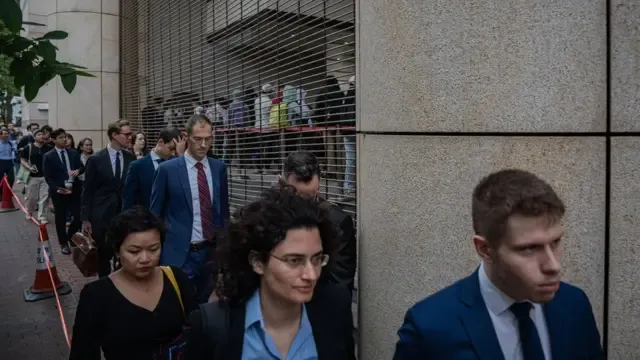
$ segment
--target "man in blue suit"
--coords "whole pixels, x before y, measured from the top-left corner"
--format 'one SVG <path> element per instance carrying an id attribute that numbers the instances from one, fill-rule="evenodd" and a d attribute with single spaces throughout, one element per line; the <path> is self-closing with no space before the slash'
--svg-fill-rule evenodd
<path id="1" fill-rule="evenodd" d="M 131 163 L 125 182 L 123 201 L 123 211 L 124 211 L 136 205 L 140 205 L 148 209 L 150 205 L 151 192 L 153 183 L 153 176 L 160 163 L 169 159 L 179 146 L 176 146 L 182 142 L 180 133 L 177 128 L 169 127 L 161 131 L 155 147 L 144 157 Z"/>
<path id="2" fill-rule="evenodd" d="M 472 201 L 473 243 L 482 263 L 473 274 L 426 298 L 410 308 L 400 329 L 394 359 L 399 360 L 550 360 L 604 360 L 600 337 L 589 300 L 581 289 L 560 281 L 562 247 L 561 242 L 564 232 L 563 221 L 565 206 L 550 185 L 529 172 L 518 170 L 502 170 L 485 177 L 475 188 Z"/>
<path id="3" fill-rule="evenodd" d="M 161 264 L 179 266 L 194 282 L 200 302 L 206 302 L 213 289 L 213 275 L 212 257 L 218 231 L 224 227 L 229 218 L 228 186 L 226 166 L 223 162 L 205 157 L 213 141 L 212 126 L 210 120 L 201 115 L 193 115 L 186 123 L 187 143 L 187 150 L 183 156 L 166 161 L 159 165 L 155 173 L 152 187 L 150 211 L 165 220 L 168 228 L 161 256 Z"/>

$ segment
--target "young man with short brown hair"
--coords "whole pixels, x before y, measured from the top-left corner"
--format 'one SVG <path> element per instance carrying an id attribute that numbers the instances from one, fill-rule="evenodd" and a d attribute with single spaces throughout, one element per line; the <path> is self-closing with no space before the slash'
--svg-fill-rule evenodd
<path id="1" fill-rule="evenodd" d="M 476 251 L 482 260 L 480 267 L 471 275 L 417 303 L 407 313 L 399 334 L 394 360 L 430 359 L 494 359 L 499 360 L 604 359 L 600 338 L 589 300 L 581 289 L 560 281 L 565 205 L 549 184 L 527 171 L 509 169 L 496 172 L 482 179 L 473 192 L 472 217 L 475 234 L 472 239 Z"/>

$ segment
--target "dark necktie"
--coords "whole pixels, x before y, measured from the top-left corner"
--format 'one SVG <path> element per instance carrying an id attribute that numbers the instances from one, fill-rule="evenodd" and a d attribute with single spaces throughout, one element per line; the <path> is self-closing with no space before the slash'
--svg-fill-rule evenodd
<path id="1" fill-rule="evenodd" d="M 202 228 L 204 240 L 209 241 L 213 241 L 213 219 L 211 197 L 207 178 L 202 163 L 199 162 L 195 165 L 198 171 L 197 179 L 201 219 Z"/>
<path id="2" fill-rule="evenodd" d="M 116 152 L 115 169 L 115 177 L 118 181 L 121 177 L 120 160 L 120 152 Z"/>
<path id="3" fill-rule="evenodd" d="M 60 153 L 63 160 L 63 163 L 65 167 L 65 169 L 68 173 L 70 171 L 70 167 L 68 159 L 66 152 L 67 151 L 62 150 Z"/>
<path id="4" fill-rule="evenodd" d="M 534 305 L 528 302 L 524 302 L 522 303 L 514 303 L 510 308 L 511 311 L 515 316 L 517 318 L 522 349 L 523 357 L 524 360 L 545 360 L 545 358 L 538 332 L 534 322 L 533 321 L 530 316 L 530 311 Z"/>

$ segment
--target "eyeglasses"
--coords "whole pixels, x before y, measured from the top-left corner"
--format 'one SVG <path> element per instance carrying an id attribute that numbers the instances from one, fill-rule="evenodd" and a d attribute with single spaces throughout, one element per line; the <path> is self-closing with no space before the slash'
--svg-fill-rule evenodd
<path id="1" fill-rule="evenodd" d="M 269 256 L 283 262 L 293 269 L 302 269 L 309 263 L 316 268 L 323 267 L 327 265 L 329 260 L 329 254 L 318 254 L 311 257 L 302 256 L 298 255 L 288 255 L 283 257 L 279 257 L 270 253 Z"/>

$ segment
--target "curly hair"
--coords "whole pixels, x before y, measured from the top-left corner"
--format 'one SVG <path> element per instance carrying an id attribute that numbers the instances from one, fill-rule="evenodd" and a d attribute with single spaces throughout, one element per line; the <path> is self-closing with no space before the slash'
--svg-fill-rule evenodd
<path id="1" fill-rule="evenodd" d="M 269 261 L 269 253 L 280 243 L 284 240 L 288 231 L 293 229 L 308 228 L 317 228 L 320 234 L 323 252 L 332 256 L 337 249 L 338 230 L 329 218 L 329 212 L 323 208 L 315 201 L 299 196 L 293 186 L 282 186 L 268 189 L 263 192 L 261 199 L 246 205 L 235 212 L 229 225 L 227 233 L 219 242 L 216 253 L 218 265 L 220 272 L 216 289 L 216 293 L 219 298 L 235 303 L 245 302 L 255 291 L 260 286 L 260 275 L 254 272 L 249 260 L 249 256 L 252 251 L 256 252 L 259 260 L 265 262 Z"/>

